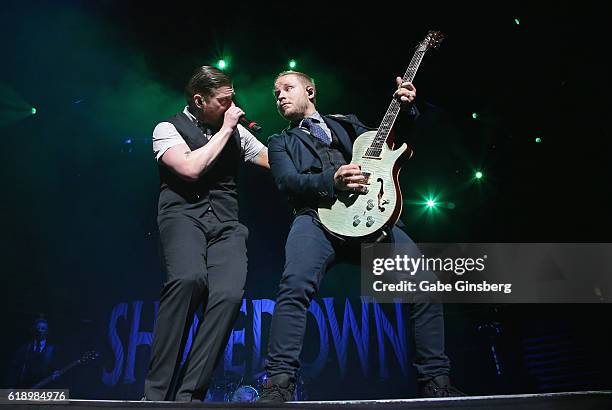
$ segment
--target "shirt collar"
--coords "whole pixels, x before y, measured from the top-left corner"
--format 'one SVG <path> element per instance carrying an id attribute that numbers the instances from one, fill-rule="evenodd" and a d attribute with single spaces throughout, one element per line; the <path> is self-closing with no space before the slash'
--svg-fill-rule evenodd
<path id="1" fill-rule="evenodd" d="M 212 126 L 197 119 L 189 110 L 188 106 L 185 106 L 183 112 L 196 126 L 200 128 L 204 128 L 206 131 L 204 132 L 208 134 L 212 133 L 213 128 Z"/>
<path id="2" fill-rule="evenodd" d="M 46 345 L 46 339 L 40 340 L 42 341 L 35 340 L 33 344 L 33 351 L 38 352 L 42 352 Z"/>
<path id="3" fill-rule="evenodd" d="M 324 123 L 323 117 L 316 111 L 311 115 L 306 117 L 300 121 L 296 124 L 294 125 L 304 129 L 305 126 L 303 124 L 304 119 L 308 118 L 312 118 L 316 122 L 320 123 Z"/>
<path id="4" fill-rule="evenodd" d="M 191 121 L 197 124 L 199 122 L 195 116 L 189 111 L 188 106 L 185 106 L 183 112 Z"/>

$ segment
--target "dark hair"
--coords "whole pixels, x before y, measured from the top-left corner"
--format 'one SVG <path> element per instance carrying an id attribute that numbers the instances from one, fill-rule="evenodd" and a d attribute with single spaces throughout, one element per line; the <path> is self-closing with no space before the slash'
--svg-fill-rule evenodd
<path id="1" fill-rule="evenodd" d="M 192 97 L 196 94 L 201 94 L 206 99 L 210 98 L 213 94 L 214 89 L 224 86 L 232 86 L 232 82 L 229 76 L 217 68 L 209 66 L 201 66 L 194 71 L 185 88 L 185 95 L 188 105 L 193 105 Z"/>
<path id="2" fill-rule="evenodd" d="M 45 314 L 43 313 L 39 313 L 34 320 L 32 324 L 33 327 L 37 327 L 35 326 L 42 322 L 48 324 L 48 321 Z"/>

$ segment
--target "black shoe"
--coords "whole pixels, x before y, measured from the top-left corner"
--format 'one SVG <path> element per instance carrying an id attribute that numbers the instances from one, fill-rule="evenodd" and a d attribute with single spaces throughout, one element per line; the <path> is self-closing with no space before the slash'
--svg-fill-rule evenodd
<path id="1" fill-rule="evenodd" d="M 427 381 L 422 384 L 419 393 L 420 397 L 425 398 L 459 397 L 466 396 L 465 394 L 451 385 L 448 375 L 441 375 L 433 378 Z"/>
<path id="2" fill-rule="evenodd" d="M 265 381 L 257 401 L 267 403 L 281 403 L 293 400 L 296 386 L 295 384 L 295 380 L 287 374 L 281 374 L 269 378 Z"/>

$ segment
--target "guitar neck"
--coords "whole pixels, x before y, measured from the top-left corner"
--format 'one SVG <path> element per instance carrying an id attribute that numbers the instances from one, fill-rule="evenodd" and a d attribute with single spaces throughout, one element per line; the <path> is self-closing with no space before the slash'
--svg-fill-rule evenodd
<path id="1" fill-rule="evenodd" d="M 385 142 L 399 113 L 401 106 L 401 102 L 394 98 L 391 102 L 379 127 L 379 134 L 384 135 Z M 412 82 L 427 50 L 417 50 L 414 55 L 402 79 L 403 82 Z"/>
<path id="2" fill-rule="evenodd" d="M 394 98 L 391 102 L 379 127 L 377 133 L 370 146 L 366 152 L 368 157 L 380 157 L 383 145 L 386 143 L 397 117 L 401 107 L 401 102 Z M 426 43 L 427 39 L 420 43 L 403 77 L 402 78 L 403 82 L 412 82 L 428 48 Z"/>
<path id="3" fill-rule="evenodd" d="M 58 371 L 58 377 L 62 375 L 74 367 L 80 364 L 82 360 L 78 359 L 80 360 L 76 360 Z M 54 380 L 54 376 L 49 376 L 31 387 L 33 389 L 37 389 L 42 387 Z"/>

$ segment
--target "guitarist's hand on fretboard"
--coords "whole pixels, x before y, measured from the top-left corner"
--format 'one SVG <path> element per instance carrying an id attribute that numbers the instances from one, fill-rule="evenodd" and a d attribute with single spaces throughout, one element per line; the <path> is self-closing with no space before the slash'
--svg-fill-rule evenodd
<path id="1" fill-rule="evenodd" d="M 416 96 L 416 89 L 414 85 L 410 82 L 403 82 L 402 77 L 397 77 L 396 81 L 398 88 L 393 95 L 393 97 L 401 102 L 402 107 L 407 105 L 411 103 L 415 100 Z"/>

